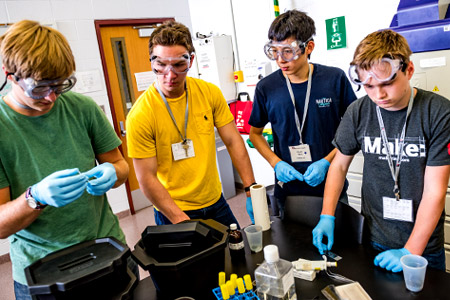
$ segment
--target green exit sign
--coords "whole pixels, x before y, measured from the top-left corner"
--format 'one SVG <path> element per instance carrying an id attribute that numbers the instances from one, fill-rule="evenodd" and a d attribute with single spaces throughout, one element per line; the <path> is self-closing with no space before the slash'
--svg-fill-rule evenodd
<path id="1" fill-rule="evenodd" d="M 327 50 L 337 49 L 346 47 L 346 38 L 345 17 L 343 16 L 338 17 L 325 20 L 326 24 L 327 40 Z"/>

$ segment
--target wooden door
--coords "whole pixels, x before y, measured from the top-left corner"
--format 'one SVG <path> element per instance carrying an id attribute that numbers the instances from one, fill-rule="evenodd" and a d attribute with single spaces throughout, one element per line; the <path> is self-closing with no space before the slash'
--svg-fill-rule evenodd
<path id="1" fill-rule="evenodd" d="M 135 173 L 132 161 L 128 156 L 126 138 L 126 133 L 125 122 L 127 114 L 136 100 L 146 90 L 146 84 L 153 75 L 151 71 L 151 66 L 149 60 L 148 46 L 149 36 L 152 28 L 168 19 L 140 19 L 138 20 L 97 20 L 95 23 L 105 78 L 111 110 L 115 129 L 122 142 L 121 150 L 130 167 L 130 173 L 126 184 L 129 206 L 132 213 L 151 204 L 140 190 L 139 186 Z M 143 37 L 140 37 L 140 30 Z"/>

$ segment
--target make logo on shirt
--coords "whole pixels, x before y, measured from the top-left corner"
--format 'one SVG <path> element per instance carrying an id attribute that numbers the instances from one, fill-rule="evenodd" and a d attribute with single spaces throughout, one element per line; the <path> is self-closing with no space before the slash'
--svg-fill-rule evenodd
<path id="1" fill-rule="evenodd" d="M 323 108 L 330 107 L 330 106 L 332 102 L 332 98 L 322 98 L 320 99 L 316 99 L 316 103 L 319 108 Z"/>
<path id="2" fill-rule="evenodd" d="M 450 155 L 450 142 L 447 146 L 448 150 L 448 154 Z"/>
<path id="3" fill-rule="evenodd" d="M 409 161 L 409 158 L 417 158 L 426 157 L 426 150 L 425 139 L 418 137 L 407 137 L 404 144 L 402 161 Z M 383 144 L 381 137 L 377 137 L 373 138 L 366 136 L 364 138 L 364 152 L 367 153 L 379 155 L 379 159 L 383 160 L 387 159 L 387 153 L 386 149 Z M 388 138 L 388 143 L 389 151 L 395 160 L 400 150 L 399 138 Z"/>

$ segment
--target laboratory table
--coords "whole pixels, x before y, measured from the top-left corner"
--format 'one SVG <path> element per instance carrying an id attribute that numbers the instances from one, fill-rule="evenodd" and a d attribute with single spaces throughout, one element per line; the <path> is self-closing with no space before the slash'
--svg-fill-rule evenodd
<path id="1" fill-rule="evenodd" d="M 423 290 L 418 293 L 409 292 L 405 286 L 402 273 L 394 273 L 386 271 L 373 265 L 373 259 L 377 253 L 370 247 L 342 240 L 336 240 L 332 252 L 342 257 L 338 262 L 336 267 L 329 268 L 333 272 L 359 282 L 372 299 L 392 300 L 399 299 L 450 299 L 450 275 L 445 272 L 430 268 L 427 269 L 426 277 Z M 312 228 L 294 222 L 282 221 L 276 217 L 271 217 L 272 222 L 271 228 L 263 233 L 263 245 L 274 244 L 278 246 L 280 257 L 287 260 L 292 261 L 302 258 L 312 260 L 321 260 L 322 258 L 312 243 Z M 329 284 L 339 285 L 346 284 L 332 279 L 322 270 L 313 281 L 309 281 L 296 278 L 295 282 L 298 299 L 326 299 L 321 290 Z M 225 249 L 225 270 L 228 277 L 231 273 L 235 273 L 240 277 L 249 273 L 254 280 L 254 271 L 264 258 L 263 251 L 252 254 L 245 239 L 246 251 L 246 260 L 240 263 L 232 262 L 230 258 L 228 249 Z M 157 295 L 151 278 L 147 277 L 140 282 L 134 292 L 134 300 L 160 299 Z"/>

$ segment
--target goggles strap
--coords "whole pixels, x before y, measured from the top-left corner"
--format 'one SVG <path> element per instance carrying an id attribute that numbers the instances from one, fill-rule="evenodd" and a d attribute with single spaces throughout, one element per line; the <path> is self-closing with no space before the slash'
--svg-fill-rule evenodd
<path id="1" fill-rule="evenodd" d="M 17 101 L 11 92 L 10 91 L 7 95 L 10 100 L 16 105 L 21 108 L 29 110 L 32 110 L 32 108 L 28 106 L 22 104 Z"/>
<path id="2" fill-rule="evenodd" d="M 3 90 L 4 86 L 5 87 L 7 83 L 7 77 L 6 77 L 4 82 L 0 88 L 0 91 Z"/>

